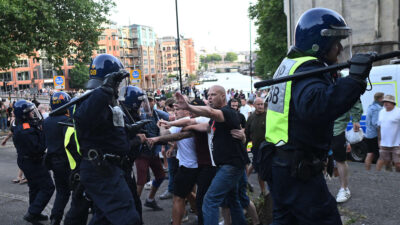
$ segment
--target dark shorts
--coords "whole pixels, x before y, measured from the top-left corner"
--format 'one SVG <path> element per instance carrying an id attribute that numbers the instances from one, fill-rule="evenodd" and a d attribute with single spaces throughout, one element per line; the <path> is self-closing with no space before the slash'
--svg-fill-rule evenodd
<path id="1" fill-rule="evenodd" d="M 378 139 L 377 137 L 375 138 L 370 138 L 372 139 L 366 138 L 364 138 L 364 140 L 367 146 L 367 152 L 369 153 L 373 153 L 376 155 L 374 156 L 379 156 L 379 150 Z"/>
<path id="2" fill-rule="evenodd" d="M 174 177 L 174 185 L 173 194 L 181 198 L 186 198 L 187 195 L 192 191 L 194 186 L 196 183 L 198 175 L 198 168 L 187 168 L 183 166 L 180 166 L 177 172 Z"/>
<path id="3" fill-rule="evenodd" d="M 332 137 L 331 147 L 333 152 L 333 156 L 334 160 L 338 162 L 342 162 L 346 161 L 346 143 L 345 132 L 344 132 L 340 134 Z"/>
<path id="4" fill-rule="evenodd" d="M 156 180 L 160 180 L 164 178 L 165 177 L 165 173 L 163 168 L 159 157 L 157 156 L 150 156 L 152 157 L 146 156 L 139 156 L 135 161 L 135 163 L 137 171 L 137 185 L 144 185 L 147 181 L 148 172 L 148 168 L 150 167 L 154 175 Z"/>

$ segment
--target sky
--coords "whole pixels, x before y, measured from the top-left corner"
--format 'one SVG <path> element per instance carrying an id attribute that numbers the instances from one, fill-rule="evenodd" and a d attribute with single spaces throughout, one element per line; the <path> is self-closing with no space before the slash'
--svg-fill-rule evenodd
<path id="1" fill-rule="evenodd" d="M 242 51 L 249 51 L 250 47 L 250 20 L 248 17 L 248 9 L 250 2 L 255 2 L 255 0 L 178 0 L 179 32 L 186 38 L 192 38 L 194 42 L 196 51 L 204 49 L 209 53 L 215 52 Z M 116 6 L 112 12 L 110 19 L 120 25 L 138 24 L 153 27 L 158 37 L 169 36 L 177 37 L 176 22 L 175 0 L 115 0 Z M 256 33 L 256 28 L 252 21 L 251 26 L 252 51 L 258 47 L 255 45 Z"/>

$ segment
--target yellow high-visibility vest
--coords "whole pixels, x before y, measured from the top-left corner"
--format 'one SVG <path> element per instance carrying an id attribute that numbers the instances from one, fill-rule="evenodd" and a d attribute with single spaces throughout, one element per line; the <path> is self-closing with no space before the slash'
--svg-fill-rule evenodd
<path id="1" fill-rule="evenodd" d="M 292 81 L 281 83 L 273 85 L 270 90 L 267 99 L 268 103 L 268 107 L 266 115 L 266 131 L 265 135 L 266 141 L 274 144 L 277 146 L 282 146 L 288 142 L 288 138 L 289 116 L 289 111 L 291 95 L 291 89 Z M 307 61 L 316 60 L 315 57 L 306 56 L 292 59 L 285 58 L 280 65 L 275 73 L 273 79 L 285 76 L 292 75 L 296 70 L 300 66 Z"/>

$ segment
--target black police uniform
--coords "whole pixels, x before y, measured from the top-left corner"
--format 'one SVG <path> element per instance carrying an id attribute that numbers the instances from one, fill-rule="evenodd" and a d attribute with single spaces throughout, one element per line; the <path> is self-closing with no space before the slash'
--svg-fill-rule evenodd
<path id="1" fill-rule="evenodd" d="M 122 111 L 112 107 L 113 103 L 113 94 L 106 92 L 104 89 L 100 88 L 94 90 L 88 99 L 82 102 L 79 107 L 75 112 L 74 117 L 78 139 L 83 157 L 80 167 L 80 174 L 81 182 L 85 188 L 85 191 L 93 201 L 95 207 L 95 211 L 91 223 L 94 224 L 140 224 L 140 219 L 135 207 L 135 203 L 131 192 L 124 178 L 124 173 L 120 167 L 120 162 L 102 159 L 107 154 L 111 155 L 114 160 L 116 156 L 123 157 L 130 151 L 130 146 L 124 126 L 123 116 Z M 95 159 L 89 160 L 88 152 L 93 149 L 98 152 L 99 156 Z"/>
<path id="2" fill-rule="evenodd" d="M 79 145 L 76 141 L 75 136 L 75 129 L 74 132 L 69 138 L 69 142 L 65 147 L 68 151 L 75 162 L 76 167 L 71 171 L 70 180 L 70 187 L 72 191 L 71 195 L 71 199 L 70 208 L 66 214 L 64 220 L 64 225 L 86 225 L 87 223 L 89 211 L 93 206 L 92 202 L 85 193 L 84 188 L 80 181 L 79 173 L 79 166 L 82 158 L 80 154 Z"/>
<path id="3" fill-rule="evenodd" d="M 29 204 L 28 213 L 37 216 L 41 214 L 41 213 L 48 203 L 54 191 L 54 185 L 49 172 L 43 164 L 43 156 L 46 149 L 44 136 L 42 131 L 38 125 L 34 125 L 27 122 L 18 122 L 12 127 L 13 141 L 18 154 L 17 163 L 19 167 L 24 173 L 28 181 L 29 191 Z"/>
<path id="4" fill-rule="evenodd" d="M 274 224 L 342 224 L 335 200 L 328 190 L 322 171 L 322 167 L 318 168 L 314 166 L 309 170 L 305 170 L 299 162 L 305 160 L 324 160 L 327 156 L 333 131 L 334 120 L 351 108 L 365 90 L 365 85 L 353 79 L 347 78 L 340 78 L 336 80 L 329 72 L 320 76 L 293 81 L 289 114 L 289 143 L 278 148 L 272 162 L 272 178 L 269 182 L 274 203 Z M 300 66 L 295 73 L 326 67 L 321 61 L 309 61 Z"/>
<path id="5" fill-rule="evenodd" d="M 43 123 L 43 130 L 45 137 L 47 148 L 46 160 L 45 160 L 47 168 L 53 171 L 53 176 L 56 188 L 56 195 L 51 214 L 50 218 L 56 220 L 61 221 L 64 213 L 64 209 L 69 200 L 70 194 L 69 180 L 70 172 L 68 161 L 66 153 L 64 149 L 64 140 L 65 132 L 66 128 L 58 124 L 58 122 L 64 122 L 69 118 L 65 115 L 57 115 L 55 116 L 51 116 L 45 119 Z"/>

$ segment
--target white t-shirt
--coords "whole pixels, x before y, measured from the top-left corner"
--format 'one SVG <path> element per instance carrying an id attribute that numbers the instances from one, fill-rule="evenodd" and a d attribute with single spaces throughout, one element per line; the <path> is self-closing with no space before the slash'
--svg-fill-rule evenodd
<path id="1" fill-rule="evenodd" d="M 245 105 L 240 107 L 240 113 L 243 114 L 247 122 L 247 120 L 250 112 L 252 112 L 252 111 L 251 107 L 247 104 Z"/>
<path id="2" fill-rule="evenodd" d="M 195 144 L 194 139 L 195 138 L 191 137 L 190 138 L 186 138 L 179 141 L 177 141 L 177 147 L 178 149 L 177 154 L 177 158 L 179 161 L 179 166 L 183 166 L 187 168 L 198 168 L 197 158 L 195 150 Z M 179 133 L 180 132 L 182 128 L 180 127 L 176 127 L 172 126 L 169 130 L 171 134 Z M 190 117 L 188 117 L 183 118 L 186 119 Z"/>
<path id="3" fill-rule="evenodd" d="M 213 142 L 212 144 L 213 135 L 212 131 L 211 131 L 207 133 L 208 139 L 208 143 L 210 155 L 210 159 L 211 159 L 212 166 L 216 166 L 215 165 L 213 158 L 212 151 Z M 210 119 L 210 118 L 199 116 L 201 117 L 196 117 L 195 120 L 197 124 L 204 123 L 209 123 Z"/>
<path id="4" fill-rule="evenodd" d="M 380 128 L 381 140 L 380 145 L 386 147 L 392 147 L 399 146 L 400 144 L 400 110 L 397 106 L 394 109 L 388 112 L 384 107 L 379 113 L 378 126 L 380 126 Z"/>

